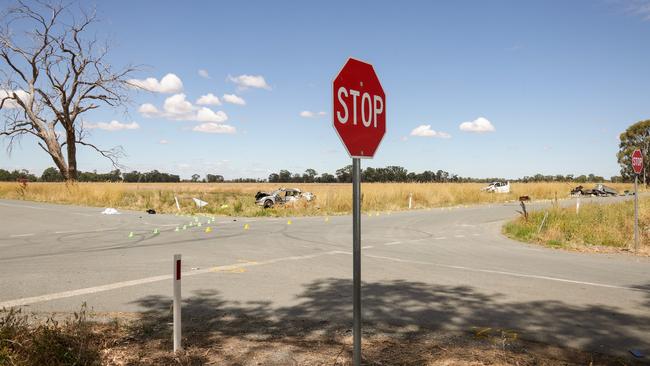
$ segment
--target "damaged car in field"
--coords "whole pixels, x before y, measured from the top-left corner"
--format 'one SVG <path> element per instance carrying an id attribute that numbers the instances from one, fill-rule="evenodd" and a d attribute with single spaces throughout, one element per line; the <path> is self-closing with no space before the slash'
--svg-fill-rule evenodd
<path id="1" fill-rule="evenodd" d="M 315 195 L 309 192 L 303 192 L 296 188 L 280 188 L 270 193 L 266 192 L 258 192 L 255 196 L 256 204 L 265 208 L 271 208 L 278 204 L 280 205 L 295 202 L 300 200 L 311 201 L 315 198 Z"/>
<path id="2" fill-rule="evenodd" d="M 571 195 L 576 195 L 597 196 L 603 197 L 608 196 L 618 196 L 618 191 L 610 187 L 603 184 L 596 184 L 593 189 L 585 189 L 581 184 L 570 191 Z"/>
<path id="3" fill-rule="evenodd" d="M 481 191 L 497 193 L 509 193 L 510 191 L 510 185 L 508 181 L 496 181 L 491 183 L 487 186 L 482 188 Z"/>

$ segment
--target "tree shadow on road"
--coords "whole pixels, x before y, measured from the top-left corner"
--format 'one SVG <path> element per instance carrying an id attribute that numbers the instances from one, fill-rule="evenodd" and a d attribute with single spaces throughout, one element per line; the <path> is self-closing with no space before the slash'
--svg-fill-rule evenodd
<path id="1" fill-rule="evenodd" d="M 508 341 L 521 338 L 559 345 L 571 344 L 588 351 L 623 354 L 633 348 L 650 353 L 650 317 L 646 315 L 629 315 L 616 308 L 599 305 L 575 306 L 556 301 L 510 302 L 499 294 L 487 294 L 466 286 L 446 286 L 404 281 L 386 281 L 379 283 L 364 283 L 362 292 L 364 336 L 388 337 L 400 343 L 410 344 L 409 349 L 413 352 L 417 338 L 448 334 L 464 334 L 473 337 L 487 337 L 497 334 L 504 347 Z M 257 345 L 231 359 L 223 359 L 228 363 L 239 363 L 273 341 L 301 347 L 314 347 L 318 344 L 330 342 L 341 344 L 341 337 L 350 336 L 352 287 L 350 280 L 330 278 L 311 282 L 295 299 L 295 305 L 275 308 L 271 302 L 261 301 L 240 303 L 226 300 L 215 290 L 194 292 L 183 301 L 183 327 L 187 345 L 212 348 L 223 346 L 223 340 L 235 337 Z M 171 299 L 163 296 L 148 296 L 134 302 L 144 309 L 140 333 L 161 339 L 163 346 L 171 348 L 171 331 L 168 325 L 171 321 Z M 368 359 L 386 359 L 380 354 L 363 354 Z M 645 293 L 646 284 L 638 288 Z M 375 352 L 386 352 L 380 346 Z M 414 361 L 396 364 L 418 364 Z"/>

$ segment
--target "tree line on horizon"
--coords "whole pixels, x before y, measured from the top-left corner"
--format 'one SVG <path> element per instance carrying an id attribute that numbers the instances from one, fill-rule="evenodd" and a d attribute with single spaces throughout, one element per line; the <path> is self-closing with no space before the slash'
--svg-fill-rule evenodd
<path id="1" fill-rule="evenodd" d="M 277 173 L 271 173 L 267 179 L 255 178 L 237 178 L 228 180 L 218 174 L 207 174 L 204 178 L 197 174 L 193 174 L 190 179 L 181 179 L 179 175 L 162 172 L 155 170 L 144 172 L 135 171 L 127 172 L 121 172 L 118 168 L 107 173 L 89 172 L 79 172 L 78 182 L 114 182 L 137 183 L 172 183 L 187 182 L 220 183 L 226 182 L 235 183 L 348 183 L 352 181 L 352 166 L 348 165 L 335 171 L 335 174 L 325 173 L 319 174 L 313 169 L 308 169 L 302 174 L 292 173 L 288 170 L 281 170 Z M 505 181 L 506 179 L 494 177 L 490 178 L 479 178 L 463 177 L 441 170 L 433 171 L 427 170 L 420 173 L 410 172 L 405 168 L 400 166 L 389 166 L 382 168 L 369 167 L 362 170 L 362 182 L 422 183 L 467 183 L 474 182 L 483 183 L 495 181 Z M 25 169 L 11 171 L 0 169 L 0 181 L 55 182 L 62 182 L 66 179 L 55 167 L 46 168 L 39 177 Z M 606 178 L 592 174 L 576 176 L 572 174 L 564 175 L 560 174 L 552 175 L 534 174 L 536 175 L 509 180 L 515 182 L 564 182 L 587 183 L 605 182 Z M 624 182 L 629 180 L 615 175 L 608 181 L 615 182 Z"/>

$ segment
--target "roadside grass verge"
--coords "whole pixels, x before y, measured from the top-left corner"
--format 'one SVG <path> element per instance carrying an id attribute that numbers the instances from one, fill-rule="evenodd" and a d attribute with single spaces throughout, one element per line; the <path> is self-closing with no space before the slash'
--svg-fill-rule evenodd
<path id="1" fill-rule="evenodd" d="M 81 310 L 63 321 L 58 321 L 53 316 L 41 321 L 23 314 L 20 310 L 9 309 L 0 311 L 0 365 L 53 365 L 101 365 L 101 350 L 104 346 L 102 342 L 109 333 L 107 327 L 103 327 L 101 334 L 87 319 L 85 306 L 82 306 Z"/>
<path id="2" fill-rule="evenodd" d="M 252 183 L 79 183 L 72 185 L 61 183 L 29 183 L 25 186 L 5 181 L 0 186 L 0 198 L 100 207 L 110 207 L 142 211 L 150 208 L 162 213 L 177 213 L 174 196 L 179 199 L 182 214 L 200 213 L 230 216 L 296 216 L 337 215 L 350 213 L 352 208 L 352 190 L 350 184 L 308 184 L 288 183 L 282 184 Z M 475 183 L 362 183 L 363 199 L 362 210 L 366 212 L 388 212 L 408 209 L 409 197 L 412 197 L 412 208 L 416 209 L 481 204 L 500 203 L 517 200 L 518 196 L 529 196 L 534 200 L 566 198 L 575 184 L 571 183 L 512 183 L 510 194 L 497 194 L 479 191 L 485 184 Z M 294 187 L 314 193 L 316 197 L 313 202 L 302 202 L 266 210 L 254 204 L 254 196 L 257 191 L 273 191 L 281 186 Z M 193 196 L 209 203 L 206 207 L 199 210 L 192 200 Z M 631 188 L 630 184 L 612 184 L 619 192 Z"/>
<path id="3" fill-rule="evenodd" d="M 505 235 L 516 240 L 541 244 L 548 247 L 584 250 L 626 250 L 633 249 L 634 243 L 633 235 L 634 221 L 634 200 L 608 204 L 589 203 L 581 205 L 578 214 L 575 206 L 562 208 L 555 205 L 548 209 L 535 211 L 530 213 L 527 222 L 522 216 L 505 224 L 503 230 Z M 650 213 L 647 209 L 650 204 L 650 198 L 640 198 L 639 203 L 639 253 L 650 253 Z"/>
<path id="4" fill-rule="evenodd" d="M 83 306 L 80 312 L 61 322 L 50 317 L 43 321 L 14 310 L 0 309 L 0 366 L 66 366 L 133 365 L 162 366 L 227 365 L 326 365 L 343 366 L 352 364 L 352 337 L 348 329 L 305 329 L 299 335 L 277 326 L 270 334 L 255 336 L 255 332 L 263 333 L 270 330 L 249 329 L 238 334 L 220 334 L 219 330 L 184 333 L 184 348 L 175 354 L 172 350 L 170 323 L 143 319 L 114 319 L 108 323 L 91 320 L 86 315 L 86 310 Z M 511 330 L 476 327 L 460 333 L 418 332 L 406 334 L 386 333 L 366 327 L 363 348 L 364 365 L 547 365 L 624 364 L 637 365 L 619 356 L 610 356 L 522 340 Z"/>

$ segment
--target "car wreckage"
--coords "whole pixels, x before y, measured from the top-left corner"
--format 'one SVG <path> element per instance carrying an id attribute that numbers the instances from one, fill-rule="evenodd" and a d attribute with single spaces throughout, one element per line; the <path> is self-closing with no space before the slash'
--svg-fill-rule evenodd
<path id="1" fill-rule="evenodd" d="M 598 196 L 602 197 L 609 196 L 616 196 L 620 193 L 616 190 L 603 184 L 596 184 L 593 189 L 585 189 L 581 184 L 570 191 L 571 195 L 579 195 Z"/>
<path id="2" fill-rule="evenodd" d="M 255 196 L 256 204 L 265 208 L 270 208 L 277 205 L 292 203 L 300 200 L 311 201 L 315 198 L 315 195 L 309 192 L 303 192 L 296 188 L 280 188 L 270 193 L 266 192 L 257 192 Z"/>
<path id="3" fill-rule="evenodd" d="M 509 182 L 505 181 L 496 181 L 491 183 L 487 186 L 482 188 L 481 191 L 497 193 L 509 193 L 510 191 L 510 186 Z"/>

